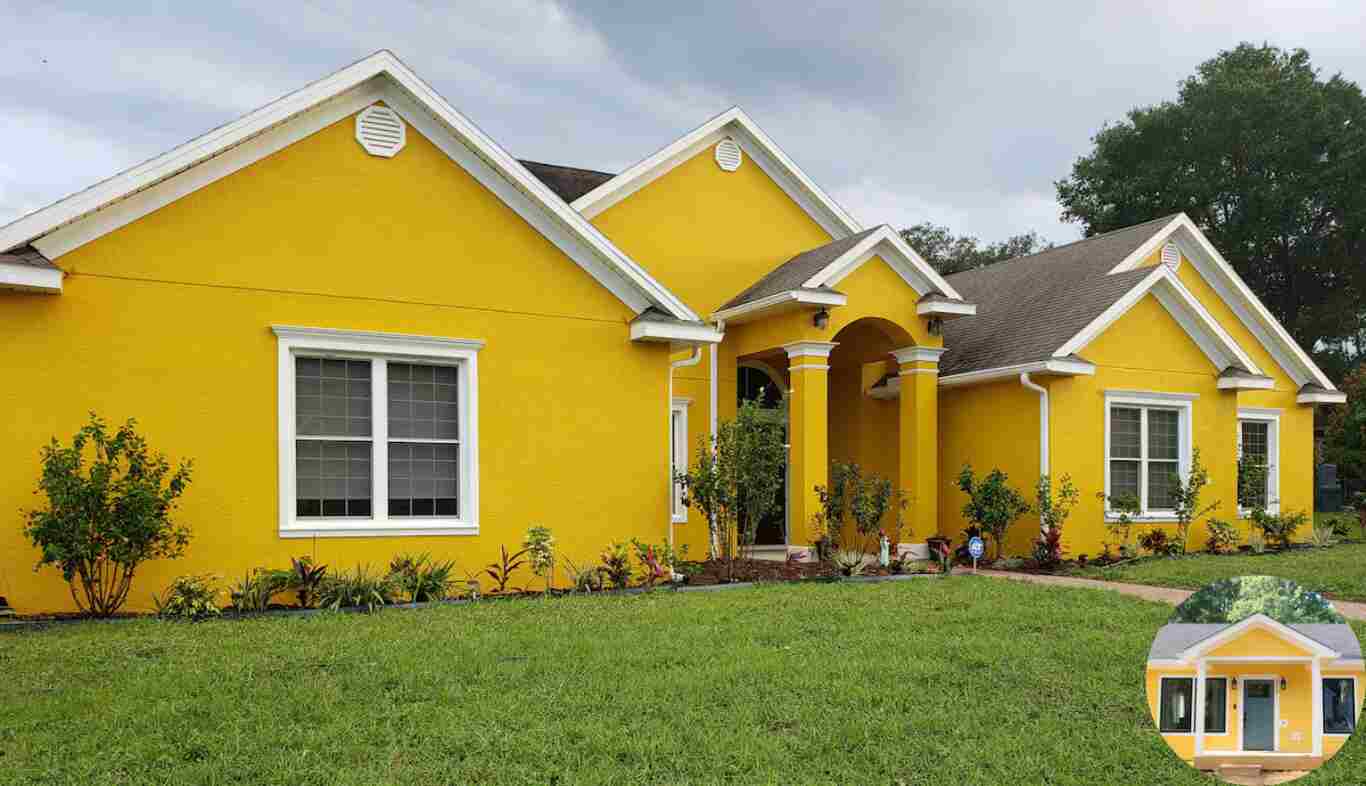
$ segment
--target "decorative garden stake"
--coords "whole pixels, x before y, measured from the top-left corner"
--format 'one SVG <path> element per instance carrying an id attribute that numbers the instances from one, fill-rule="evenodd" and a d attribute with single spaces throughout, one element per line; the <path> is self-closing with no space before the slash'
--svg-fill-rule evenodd
<path id="1" fill-rule="evenodd" d="M 890 540 L 884 531 L 880 537 L 880 542 L 879 563 L 881 567 L 886 568 L 890 565 Z"/>

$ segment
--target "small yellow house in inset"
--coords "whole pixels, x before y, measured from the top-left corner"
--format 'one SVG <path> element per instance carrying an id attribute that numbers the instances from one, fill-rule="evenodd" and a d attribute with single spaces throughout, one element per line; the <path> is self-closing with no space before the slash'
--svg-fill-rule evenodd
<path id="1" fill-rule="evenodd" d="M 1283 624 L 1262 613 L 1233 624 L 1172 623 L 1161 628 L 1152 644 L 1147 665 L 1147 695 L 1151 714 L 1165 740 L 1179 756 L 1199 769 L 1216 770 L 1224 766 L 1257 767 L 1266 770 L 1306 770 L 1316 767 L 1335 754 L 1355 730 L 1362 703 L 1361 682 L 1366 671 L 1358 638 L 1347 624 Z"/>
<path id="2" fill-rule="evenodd" d="M 40 446 L 75 433 L 92 409 L 113 422 L 136 415 L 143 435 L 172 459 L 194 458 L 196 479 L 177 512 L 195 536 L 184 559 L 141 566 L 130 606 L 142 607 L 177 574 L 239 575 L 307 553 L 329 566 L 384 565 L 398 552 L 427 552 L 476 572 L 536 525 L 551 526 L 564 556 L 591 563 L 610 541 L 666 541 L 704 559 L 709 529 L 674 480 L 743 400 L 785 401 L 788 453 L 781 508 L 757 527 L 757 553 L 775 560 L 808 553 L 818 495 L 832 461 L 857 462 L 909 494 L 902 548 L 920 552 L 931 535 L 960 536 L 963 498 L 953 481 L 963 464 L 1003 470 L 1030 497 L 1041 474 L 1071 475 L 1083 497 L 1063 533 L 1071 555 L 1100 552 L 1109 514 L 1095 493 L 1136 498 L 1143 527 L 1174 527 L 1172 474 L 1187 473 L 1198 448 L 1223 515 L 1233 519 L 1239 454 L 1268 467 L 1257 501 L 1273 511 L 1311 508 L 1314 408 L 1345 399 L 1186 215 L 1171 216 L 982 269 L 942 276 L 891 226 L 862 226 L 739 107 L 724 111 L 617 174 L 517 159 L 389 51 L 381 51 L 149 161 L 0 227 L 0 412 L 0 510 L 33 507 Z M 11 516 L 0 523 L 0 593 L 25 612 L 72 607 L 59 572 L 31 570 L 39 554 Z M 1007 552 L 1027 553 L 1039 528 L 1023 518 L 1009 534 Z"/>

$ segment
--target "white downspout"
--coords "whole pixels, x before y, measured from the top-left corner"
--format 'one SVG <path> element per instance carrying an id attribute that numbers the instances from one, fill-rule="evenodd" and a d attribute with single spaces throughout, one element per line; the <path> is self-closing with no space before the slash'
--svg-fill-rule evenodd
<path id="1" fill-rule="evenodd" d="M 1049 397 L 1047 389 L 1035 383 L 1031 380 L 1029 372 L 1022 372 L 1019 377 L 1020 383 L 1026 388 L 1035 392 L 1039 395 L 1039 414 L 1040 476 L 1049 475 Z M 1049 534 L 1045 531 L 1041 512 L 1041 534 L 1045 537 Z"/>
<path id="2" fill-rule="evenodd" d="M 718 344 L 710 344 L 709 355 L 710 371 L 709 369 L 710 385 L 709 397 L 710 401 L 710 433 L 712 450 L 715 450 L 718 425 L 718 392 L 719 388 L 718 375 Z M 713 556 L 719 552 L 719 544 L 714 535 L 714 522 L 709 522 L 709 529 L 712 533 L 711 544 Z M 725 324 L 724 320 L 716 320 L 715 325 L 717 331 L 724 334 Z"/>
<path id="3" fill-rule="evenodd" d="M 695 366 L 700 362 L 702 351 L 700 345 L 694 345 L 692 357 L 676 361 L 671 361 L 668 382 L 668 422 L 669 432 L 672 437 L 673 426 L 674 372 L 679 368 Z M 670 504 L 670 510 L 668 532 L 668 542 L 671 549 L 674 545 L 674 533 L 673 506 L 675 479 L 671 476 L 668 483 Z M 667 466 L 673 467 L 674 457 L 672 439 L 668 441 L 670 451 Z M 688 435 L 684 434 L 683 439 L 687 439 Z"/>

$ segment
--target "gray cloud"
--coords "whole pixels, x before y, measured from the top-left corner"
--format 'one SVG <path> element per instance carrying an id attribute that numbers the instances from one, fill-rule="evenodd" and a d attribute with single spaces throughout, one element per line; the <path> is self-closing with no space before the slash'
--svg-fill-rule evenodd
<path id="1" fill-rule="evenodd" d="M 1093 132 L 1134 106 L 1165 100 L 1200 61 L 1245 39 L 1306 48 L 1323 71 L 1366 81 L 1366 19 L 1328 3 L 954 4 L 909 8 L 903 4 L 712 3 L 673 8 L 651 3 L 559 3 L 525 0 L 461 3 L 457 8 L 402 1 L 319 6 L 255 3 L 213 4 L 191 16 L 168 14 L 167 8 L 85 7 L 0 9 L 8 44 L 0 52 L 0 95 L 7 108 L 0 129 L 14 154 L 0 159 L 0 222 L 11 219 L 210 129 L 373 51 L 389 47 L 513 153 L 524 157 L 613 170 L 625 167 L 732 104 L 742 105 L 810 174 L 865 223 L 909 224 L 927 219 L 992 240 L 1031 228 L 1059 241 L 1077 236 L 1076 227 L 1060 223 L 1052 185 L 1087 148 Z"/>

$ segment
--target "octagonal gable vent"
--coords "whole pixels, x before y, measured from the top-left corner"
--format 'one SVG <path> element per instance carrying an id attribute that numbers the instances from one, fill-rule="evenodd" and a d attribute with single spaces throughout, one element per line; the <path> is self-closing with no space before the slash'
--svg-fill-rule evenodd
<path id="1" fill-rule="evenodd" d="M 721 169 L 728 172 L 734 172 L 739 168 L 743 160 L 743 156 L 740 146 L 733 139 L 727 138 L 719 142 L 715 148 L 715 160 Z"/>
<path id="2" fill-rule="evenodd" d="M 386 158 L 395 156 L 406 144 L 406 126 L 399 114 L 388 107 L 376 105 L 367 108 L 358 114 L 356 120 L 356 137 L 359 143 L 369 154 Z"/>
<path id="3" fill-rule="evenodd" d="M 1175 243 L 1168 243 L 1163 246 L 1161 254 L 1161 263 L 1174 272 L 1179 268 L 1181 259 L 1179 250 Z"/>

